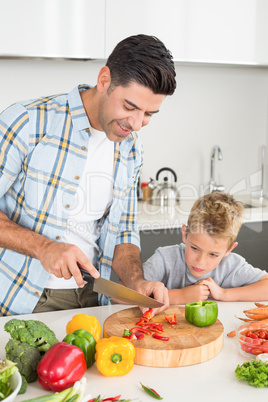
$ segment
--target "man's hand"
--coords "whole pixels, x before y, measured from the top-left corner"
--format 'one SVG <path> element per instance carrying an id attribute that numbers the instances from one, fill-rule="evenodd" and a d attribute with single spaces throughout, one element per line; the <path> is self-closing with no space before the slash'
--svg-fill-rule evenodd
<path id="1" fill-rule="evenodd" d="M 44 244 L 38 257 L 44 269 L 51 274 L 53 274 L 58 278 L 70 279 L 73 276 L 76 282 L 79 287 L 84 287 L 84 282 L 79 268 L 82 268 L 88 271 L 94 278 L 98 278 L 100 276 L 99 273 L 81 250 L 76 246 L 71 244 L 65 243 L 59 243 L 51 240 L 47 240 Z"/>
<path id="2" fill-rule="evenodd" d="M 154 308 L 152 314 L 155 315 L 160 313 L 165 310 L 169 307 L 169 301 L 168 290 L 164 285 L 162 282 L 149 281 L 145 280 L 140 280 L 136 283 L 135 290 L 147 296 L 151 297 L 160 302 L 163 303 L 163 306 L 158 308 Z M 148 308 L 141 308 L 142 313 L 144 313 L 147 309 Z"/>

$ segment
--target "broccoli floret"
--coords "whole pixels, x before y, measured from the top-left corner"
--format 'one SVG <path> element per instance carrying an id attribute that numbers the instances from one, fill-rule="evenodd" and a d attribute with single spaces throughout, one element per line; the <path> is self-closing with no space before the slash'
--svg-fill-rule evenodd
<path id="1" fill-rule="evenodd" d="M 20 341 L 21 342 L 25 342 L 34 347 L 42 354 L 43 354 L 54 344 L 58 342 L 54 332 L 45 324 L 43 322 L 35 320 L 22 320 L 14 318 L 9 321 L 5 324 L 4 329 L 10 334 L 12 338 Z"/>
<path id="2" fill-rule="evenodd" d="M 29 383 L 35 381 L 37 378 L 37 366 L 41 358 L 41 356 L 38 350 L 34 346 L 30 346 L 28 343 L 19 341 L 14 339 L 10 339 L 7 343 L 5 347 L 6 354 L 6 358 L 16 364 L 19 371 L 21 375 L 25 377 L 26 381 Z"/>
<path id="3" fill-rule="evenodd" d="M 28 384 L 26 379 L 22 374 L 21 376 L 22 380 L 22 384 L 20 389 L 18 393 L 18 395 L 24 394 L 26 392 Z"/>

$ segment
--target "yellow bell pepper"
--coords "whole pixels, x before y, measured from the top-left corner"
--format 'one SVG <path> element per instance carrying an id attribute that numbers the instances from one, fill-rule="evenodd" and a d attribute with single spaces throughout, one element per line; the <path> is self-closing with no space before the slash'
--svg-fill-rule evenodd
<path id="1" fill-rule="evenodd" d="M 88 331 L 92 335 L 96 342 L 101 339 L 101 325 L 97 318 L 95 316 L 83 314 L 78 314 L 73 316 L 71 321 L 68 322 L 66 328 L 66 332 L 67 334 L 71 334 L 75 331 L 79 329 L 84 329 Z"/>
<path id="2" fill-rule="evenodd" d="M 135 348 L 129 339 L 113 336 L 109 338 L 104 338 L 98 341 L 96 345 L 96 352 L 95 357 L 97 368 L 103 375 L 108 376 L 122 376 L 126 374 L 131 371 L 134 365 Z"/>

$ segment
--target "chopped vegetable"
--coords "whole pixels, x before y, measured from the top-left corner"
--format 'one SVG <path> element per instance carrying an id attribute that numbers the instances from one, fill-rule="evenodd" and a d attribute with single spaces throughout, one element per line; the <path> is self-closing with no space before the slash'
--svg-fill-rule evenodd
<path id="1" fill-rule="evenodd" d="M 230 332 L 226 335 L 229 337 L 235 337 L 236 335 L 236 330 L 234 330 Z"/>
<path id="2" fill-rule="evenodd" d="M 152 323 L 140 324 L 141 328 L 146 329 L 148 329 L 153 332 L 163 333 L 164 332 L 163 327 L 163 323 L 161 322 L 162 323 L 158 323 L 154 322 L 156 323 Z"/>
<path id="3" fill-rule="evenodd" d="M 199 327 L 202 327 L 211 325 L 215 323 L 217 319 L 218 313 L 218 306 L 216 301 L 198 301 L 200 302 L 195 302 L 186 304 L 185 307 L 185 317 L 187 321 Z"/>
<path id="4" fill-rule="evenodd" d="M 76 381 L 73 386 L 66 389 L 60 392 L 53 394 L 46 395 L 23 401 L 24 402 L 75 402 L 80 402 L 84 400 L 84 396 L 86 381 L 86 377 L 81 377 L 80 381 Z"/>
<path id="5" fill-rule="evenodd" d="M 4 329 L 10 334 L 12 338 L 17 340 L 21 342 L 25 342 L 34 347 L 42 354 L 43 354 L 53 345 L 58 342 L 54 332 L 45 324 L 43 322 L 35 320 L 22 320 L 14 318 L 10 320 L 5 324 Z"/>
<path id="6" fill-rule="evenodd" d="M 91 367 L 94 364 L 95 360 L 95 352 L 96 342 L 94 338 L 87 330 L 83 329 L 77 329 L 79 330 L 75 330 L 72 334 L 67 335 L 63 340 L 63 341 L 76 346 L 80 348 L 83 351 L 87 365 L 87 368 Z"/>
<path id="7" fill-rule="evenodd" d="M 168 322 L 168 323 L 172 325 L 177 324 L 176 315 L 176 313 L 175 313 L 171 315 L 165 316 L 165 318 Z"/>
<path id="8" fill-rule="evenodd" d="M 132 343 L 128 339 L 120 337 L 113 336 L 109 338 L 104 338 L 98 341 L 96 347 L 96 356 L 95 354 L 97 368 L 103 375 L 108 376 L 122 376 L 126 374 L 131 371 L 134 365 L 135 349 Z"/>
<path id="9" fill-rule="evenodd" d="M 144 324 L 142 323 L 146 322 L 150 321 L 153 317 L 152 313 L 153 311 L 153 309 L 150 309 L 148 310 L 143 314 L 141 318 L 136 324 L 137 325 Z"/>
<path id="10" fill-rule="evenodd" d="M 74 345 L 64 342 L 59 342 L 51 347 L 41 359 L 37 367 L 38 381 L 45 389 L 49 390 L 51 389 L 55 392 L 59 392 L 74 385 L 74 383 L 82 378 L 87 368 L 84 354 L 81 349 Z"/>
<path id="11" fill-rule="evenodd" d="M 136 335 L 129 330 L 127 329 L 125 329 L 123 334 L 123 338 L 125 338 L 131 341 L 135 339 L 137 339 Z"/>
<path id="12" fill-rule="evenodd" d="M 150 395 L 156 399 L 161 400 L 164 398 L 162 397 L 153 389 L 149 387 L 145 386 L 141 383 L 140 383 L 143 389 Z"/>
<path id="13" fill-rule="evenodd" d="M 261 361 L 262 360 L 257 361 L 254 359 L 251 360 L 244 363 L 240 366 L 238 365 L 235 371 L 237 379 L 246 381 L 252 386 L 259 388 L 266 386 L 268 386 L 268 365 Z"/>
<path id="14" fill-rule="evenodd" d="M 133 327 L 130 331 L 135 334 L 138 332 L 141 332 L 148 335 L 151 335 L 151 331 L 145 328 L 141 327 Z"/>
<path id="15" fill-rule="evenodd" d="M 6 354 L 6 358 L 17 364 L 16 365 L 22 377 L 24 379 L 29 383 L 34 382 L 37 378 L 37 366 L 41 358 L 41 356 L 39 352 L 34 346 L 30 346 L 28 343 L 19 341 L 14 339 L 10 339 L 7 343 L 5 347 Z M 23 379 L 22 381 L 26 392 L 26 385 Z"/>
<path id="16" fill-rule="evenodd" d="M 101 325 L 97 318 L 95 316 L 83 314 L 77 314 L 72 317 L 71 321 L 68 322 L 66 328 L 66 333 L 69 334 L 73 333 L 76 330 L 80 329 L 84 329 L 88 331 L 94 338 L 96 342 L 101 339 Z"/>
<path id="17" fill-rule="evenodd" d="M 152 335 L 153 338 L 164 341 L 169 341 L 169 337 L 160 335 L 161 334 L 155 333 Z"/>
<path id="18" fill-rule="evenodd" d="M 0 360 L 0 401 L 1 401 L 8 397 L 13 391 L 10 384 L 10 378 L 13 374 L 14 372 L 18 370 L 15 363 L 11 361 L 6 359 L 7 360 Z"/>

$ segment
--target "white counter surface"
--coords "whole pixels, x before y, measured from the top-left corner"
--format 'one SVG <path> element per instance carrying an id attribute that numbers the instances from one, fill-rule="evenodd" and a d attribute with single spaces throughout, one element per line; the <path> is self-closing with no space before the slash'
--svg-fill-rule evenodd
<path id="1" fill-rule="evenodd" d="M 138 201 L 138 220 L 139 230 L 143 231 L 152 230 L 152 231 L 160 229 L 171 229 L 180 228 L 183 224 L 187 224 L 187 221 L 190 211 L 195 199 L 182 199 L 178 205 L 172 206 L 160 206 L 152 205 L 147 201 Z M 268 221 L 268 204 L 266 199 L 262 205 L 256 200 L 252 200 L 249 196 L 245 195 L 236 198 L 246 204 L 255 205 L 251 208 L 246 208 L 244 215 L 244 223 Z"/>
<path id="2" fill-rule="evenodd" d="M 235 338 L 229 338 L 225 335 L 243 323 L 234 316 L 242 314 L 243 310 L 254 307 L 253 302 L 239 302 L 233 303 L 219 302 L 219 318 L 224 327 L 224 345 L 222 351 L 212 359 L 200 364 L 190 366 L 173 368 L 155 368 L 135 365 L 131 372 L 122 377 L 106 377 L 99 373 L 95 364 L 86 371 L 87 385 L 86 392 L 92 394 L 92 398 L 101 394 L 102 398 L 121 394 L 123 398 L 139 401 L 151 401 L 155 400 L 141 389 L 140 382 L 157 390 L 163 397 L 163 401 L 191 401 L 208 402 L 215 401 L 219 402 L 234 401 L 250 402 L 267 399 L 267 388 L 256 389 L 245 382 L 237 380 L 235 376 L 236 367 L 249 359 L 238 351 Z M 65 335 L 66 324 L 74 314 L 83 313 L 96 316 L 102 325 L 107 317 L 120 310 L 131 307 L 124 305 L 115 305 L 111 306 L 98 307 L 75 310 L 16 316 L 20 319 L 36 319 L 45 322 L 55 333 L 58 339 L 62 340 Z M 17 397 L 16 402 L 48 394 L 37 381 L 28 385 L 27 393 Z M 4 324 L 13 317 L 0 317 L 0 358 L 5 358 L 4 348 L 9 338 L 9 334 L 4 331 Z"/>

